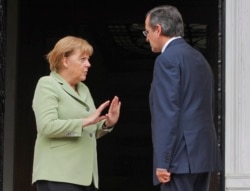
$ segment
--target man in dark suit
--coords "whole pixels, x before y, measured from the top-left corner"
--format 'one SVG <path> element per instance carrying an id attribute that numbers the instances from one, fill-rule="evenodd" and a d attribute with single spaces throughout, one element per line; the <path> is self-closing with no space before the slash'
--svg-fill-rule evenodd
<path id="1" fill-rule="evenodd" d="M 153 179 L 154 185 L 161 184 L 161 191 L 208 191 L 210 182 L 211 172 L 222 170 L 222 163 L 220 153 L 217 144 L 217 138 L 214 123 L 214 112 L 215 108 L 214 97 L 214 79 L 212 71 L 209 64 L 202 54 L 192 47 L 182 38 L 184 35 L 184 27 L 182 17 L 178 10 L 172 6 L 165 5 L 153 8 L 146 14 L 144 34 L 151 47 L 152 52 L 160 53 L 157 57 L 154 64 L 153 79 L 151 85 L 149 98 L 151 115 L 151 121 L 153 148 Z"/>

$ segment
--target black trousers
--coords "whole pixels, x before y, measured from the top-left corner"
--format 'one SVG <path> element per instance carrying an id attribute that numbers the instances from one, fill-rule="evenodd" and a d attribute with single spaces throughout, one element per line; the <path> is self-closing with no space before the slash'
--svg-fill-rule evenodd
<path id="1" fill-rule="evenodd" d="M 172 173 L 170 182 L 162 184 L 161 185 L 161 191 L 209 191 L 209 188 L 211 173 L 199 173 L 197 174 L 173 174 Z"/>
<path id="2" fill-rule="evenodd" d="M 97 191 L 97 189 L 92 184 L 89 186 L 83 186 L 74 184 L 59 182 L 48 181 L 40 180 L 35 183 L 37 191 Z"/>

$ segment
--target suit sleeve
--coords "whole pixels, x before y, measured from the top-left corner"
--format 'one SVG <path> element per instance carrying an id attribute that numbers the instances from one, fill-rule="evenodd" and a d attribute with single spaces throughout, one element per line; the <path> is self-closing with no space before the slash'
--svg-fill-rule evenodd
<path id="1" fill-rule="evenodd" d="M 154 151 L 154 163 L 156 168 L 160 168 L 169 169 L 173 149 L 175 142 L 178 124 L 178 118 L 180 106 L 180 70 L 178 64 L 174 61 L 167 58 L 162 55 L 157 58 L 155 62 L 153 80 L 151 85 L 151 89 L 150 93 L 151 101 L 150 108 L 151 106 L 151 116 L 152 136 Z"/>

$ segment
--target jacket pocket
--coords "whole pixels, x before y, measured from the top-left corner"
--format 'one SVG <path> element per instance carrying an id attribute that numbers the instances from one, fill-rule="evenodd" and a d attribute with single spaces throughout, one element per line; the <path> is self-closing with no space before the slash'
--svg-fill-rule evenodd
<path id="1" fill-rule="evenodd" d="M 78 139 L 74 137 L 69 137 L 67 138 L 54 138 L 50 140 L 50 148 L 54 148 L 59 147 L 70 144 L 76 141 Z"/>

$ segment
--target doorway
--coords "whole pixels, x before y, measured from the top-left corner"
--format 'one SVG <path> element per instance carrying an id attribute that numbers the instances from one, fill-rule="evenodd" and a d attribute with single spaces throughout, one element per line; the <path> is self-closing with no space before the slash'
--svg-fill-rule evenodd
<path id="1" fill-rule="evenodd" d="M 31 104 L 36 83 L 40 77 L 49 73 L 49 68 L 44 57 L 59 38 L 68 34 L 85 37 L 94 46 L 94 54 L 90 61 L 92 65 L 86 83 L 90 89 L 97 106 L 105 100 L 112 98 L 114 94 L 119 96 L 122 102 L 121 118 L 114 131 L 98 141 L 98 152 L 100 183 L 100 191 L 136 191 L 140 190 L 147 191 L 158 191 L 160 188 L 152 186 L 152 152 L 149 108 L 148 103 L 148 95 L 152 74 L 153 63 L 156 55 L 152 54 L 141 32 L 144 26 L 144 19 L 146 11 L 156 5 L 163 4 L 163 1 L 139 1 L 140 9 L 136 8 L 132 2 L 125 1 L 113 4 L 100 2 L 64 1 L 60 0 L 35 2 L 28 0 L 21 0 L 19 4 L 19 21 L 17 67 L 16 114 L 17 112 L 14 142 L 14 191 L 36 191 L 31 184 L 31 179 L 33 156 L 33 150 L 36 134 L 35 122 Z M 182 0 L 176 1 L 169 0 L 168 4 L 175 5 L 183 15 L 185 26 L 185 37 L 188 42 L 203 53 L 210 63 L 216 76 L 220 76 L 221 72 L 218 68 L 219 53 L 218 33 L 219 29 L 219 12 L 217 0 L 189 1 Z M 220 175 L 215 174 L 211 183 L 212 191 L 219 191 L 221 187 Z M 216 121 L 220 139 L 221 141 L 221 126 L 220 121 Z M 217 99 L 220 107 L 221 101 L 219 91 Z M 221 111 L 218 106 L 218 115 Z M 221 79 L 217 78 L 218 84 Z"/>

